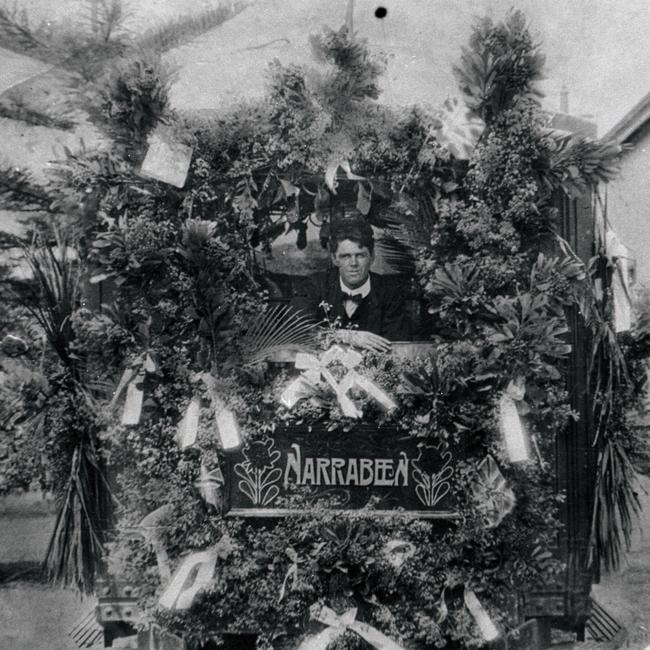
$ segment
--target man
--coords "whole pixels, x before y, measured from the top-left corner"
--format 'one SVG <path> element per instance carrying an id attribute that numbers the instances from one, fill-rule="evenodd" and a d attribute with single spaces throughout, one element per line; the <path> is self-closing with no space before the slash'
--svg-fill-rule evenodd
<path id="1" fill-rule="evenodd" d="M 404 340 L 407 336 L 403 290 L 389 278 L 369 272 L 374 259 L 374 242 L 372 228 L 362 217 L 350 217 L 341 219 L 333 225 L 330 241 L 331 260 L 334 268 L 327 274 L 314 278 L 308 297 L 311 304 L 307 311 L 315 313 L 318 320 L 326 320 L 340 328 L 339 340 L 360 347 L 379 352 L 390 350 L 390 341 Z"/>

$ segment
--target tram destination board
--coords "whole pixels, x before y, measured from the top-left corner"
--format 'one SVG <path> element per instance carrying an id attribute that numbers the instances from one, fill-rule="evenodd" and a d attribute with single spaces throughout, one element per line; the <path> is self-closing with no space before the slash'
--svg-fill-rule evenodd
<path id="1" fill-rule="evenodd" d="M 453 484 L 456 454 L 443 443 L 422 442 L 395 428 L 361 425 L 345 431 L 329 431 L 324 427 L 293 426 L 279 429 L 272 435 L 249 441 L 238 451 L 228 454 L 226 472 L 226 508 L 230 516 L 277 517 L 322 506 L 337 510 L 364 510 L 371 516 L 393 515 L 400 510 L 422 518 L 456 519 Z"/>

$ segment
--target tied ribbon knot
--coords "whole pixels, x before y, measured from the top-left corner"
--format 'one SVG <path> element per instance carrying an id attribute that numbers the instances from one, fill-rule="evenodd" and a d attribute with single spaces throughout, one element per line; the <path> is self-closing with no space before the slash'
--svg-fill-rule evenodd
<path id="1" fill-rule="evenodd" d="M 322 378 L 335 394 L 343 414 L 347 417 L 357 419 L 361 417 L 362 413 L 347 394 L 353 388 L 361 389 L 387 411 L 394 410 L 398 406 L 386 393 L 370 380 L 360 375 L 355 369 L 361 362 L 363 358 L 361 354 L 351 349 L 344 349 L 338 345 L 334 345 L 319 357 L 308 353 L 297 353 L 295 363 L 296 368 L 304 372 L 285 389 L 280 397 L 281 403 L 288 408 L 292 408 L 300 400 L 309 397 L 315 397 L 320 393 L 318 384 Z M 347 373 L 339 383 L 329 369 L 329 365 L 337 361 L 347 369 Z"/>
<path id="2" fill-rule="evenodd" d="M 348 417 L 359 418 L 361 413 L 336 380 L 328 366 L 335 362 L 340 362 L 349 372 L 363 360 L 361 354 L 352 350 L 346 350 L 335 344 L 319 357 L 309 353 L 297 353 L 295 363 L 296 368 L 303 371 L 301 375 L 289 385 L 281 395 L 280 400 L 287 408 L 291 408 L 303 398 L 315 396 L 319 392 L 317 385 L 321 378 L 329 385 L 336 395 L 342 411 Z"/>
<path id="3" fill-rule="evenodd" d="M 301 642 L 298 650 L 323 650 L 347 630 L 353 631 L 377 650 L 403 650 L 401 646 L 380 631 L 368 624 L 356 620 L 357 608 L 347 609 L 343 614 L 339 615 L 327 606 L 314 605 L 310 611 L 312 619 L 322 623 L 328 627 L 315 635 L 310 635 Z"/>
<path id="4" fill-rule="evenodd" d="M 209 470 L 202 460 L 201 462 L 199 479 L 194 483 L 203 499 L 207 503 L 218 509 L 221 507 L 221 489 L 225 482 L 223 474 L 219 466 Z"/>

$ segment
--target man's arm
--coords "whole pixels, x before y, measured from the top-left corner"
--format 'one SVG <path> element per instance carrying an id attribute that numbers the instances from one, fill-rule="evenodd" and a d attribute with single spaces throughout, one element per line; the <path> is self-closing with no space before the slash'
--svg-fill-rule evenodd
<path id="1" fill-rule="evenodd" d="M 336 338 L 338 342 L 377 353 L 384 353 L 390 351 L 390 341 L 375 333 L 363 330 L 341 329 L 336 331 Z"/>

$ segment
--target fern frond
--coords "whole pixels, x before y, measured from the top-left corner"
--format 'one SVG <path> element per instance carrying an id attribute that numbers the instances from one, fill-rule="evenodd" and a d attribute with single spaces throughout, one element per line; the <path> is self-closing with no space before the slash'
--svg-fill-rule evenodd
<path id="1" fill-rule="evenodd" d="M 198 13 L 173 19 L 160 26 L 146 30 L 138 41 L 138 45 L 144 49 L 150 49 L 159 53 L 167 52 L 171 49 L 181 46 L 202 34 L 226 22 L 237 15 L 248 6 L 249 2 L 234 2 L 227 4 L 222 4 L 215 8 L 207 9 Z"/>
<path id="2" fill-rule="evenodd" d="M 268 359 L 274 352 L 284 349 L 306 349 L 314 347 L 317 323 L 289 305 L 275 305 L 258 316 L 251 325 L 241 341 L 242 356 L 245 364 L 256 364 Z"/>

